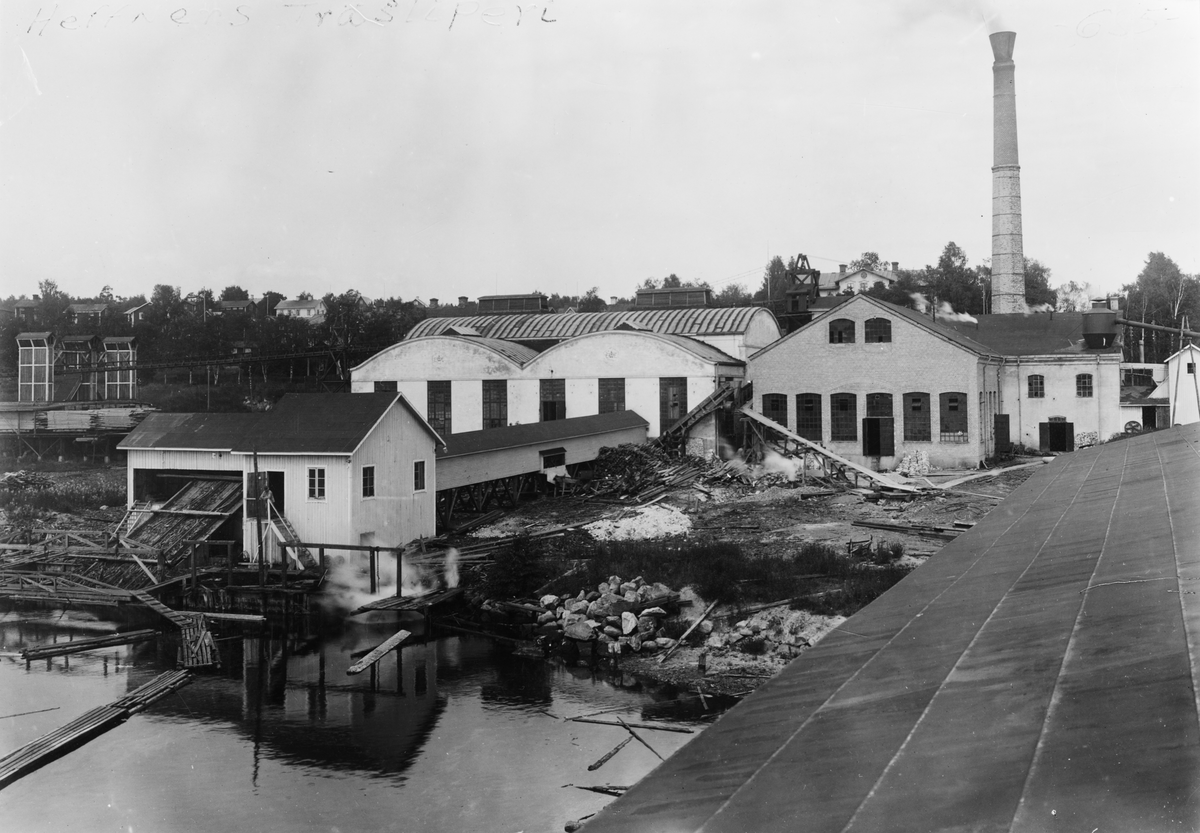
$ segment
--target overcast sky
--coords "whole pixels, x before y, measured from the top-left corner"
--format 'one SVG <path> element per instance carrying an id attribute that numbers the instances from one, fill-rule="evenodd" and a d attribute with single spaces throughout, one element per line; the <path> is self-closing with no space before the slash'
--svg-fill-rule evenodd
<path id="1" fill-rule="evenodd" d="M 1105 291 L 1135 279 L 1149 251 L 1164 251 L 1187 272 L 1200 272 L 1200 4 L 1196 0 L 1017 2 L 749 0 L 558 0 L 532 5 L 496 0 L 297 2 L 4 0 L 0 6 L 0 274 L 2 294 L 33 294 L 45 278 L 76 295 L 149 293 L 156 282 L 191 290 L 239 285 L 256 294 L 358 290 L 370 297 L 437 298 L 531 291 L 628 295 L 644 278 L 666 276 L 756 286 L 769 256 L 805 253 L 825 272 L 869 249 L 908 268 L 935 262 L 947 240 L 958 242 L 974 265 L 990 256 L 992 85 L 989 31 L 1014 30 L 1026 255 L 1050 265 L 1054 282 L 1086 281 Z"/>

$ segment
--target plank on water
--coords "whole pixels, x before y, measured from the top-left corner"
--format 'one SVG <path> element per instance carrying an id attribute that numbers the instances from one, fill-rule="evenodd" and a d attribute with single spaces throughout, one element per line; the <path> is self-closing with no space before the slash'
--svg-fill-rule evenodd
<path id="1" fill-rule="evenodd" d="M 360 660 L 352 665 L 347 671 L 347 675 L 357 675 L 377 662 L 411 635 L 407 630 L 400 630 L 377 647 Z"/>

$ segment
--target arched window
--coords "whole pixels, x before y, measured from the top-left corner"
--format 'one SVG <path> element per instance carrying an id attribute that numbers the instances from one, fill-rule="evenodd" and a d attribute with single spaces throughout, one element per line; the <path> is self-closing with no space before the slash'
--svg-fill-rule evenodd
<path id="1" fill-rule="evenodd" d="M 1091 398 L 1093 395 L 1093 377 L 1091 373 L 1076 374 L 1076 396 L 1082 398 Z"/>
<path id="2" fill-rule="evenodd" d="M 855 394 L 847 393 L 830 395 L 831 407 L 831 441 L 857 441 L 857 399 Z"/>
<path id="3" fill-rule="evenodd" d="M 962 392 L 948 392 L 940 394 L 940 441 L 945 442 L 953 442 L 964 443 L 968 442 L 968 429 L 967 396 Z"/>
<path id="4" fill-rule="evenodd" d="M 866 417 L 891 417 L 893 414 L 893 399 L 891 393 L 869 393 L 866 399 Z"/>
<path id="5" fill-rule="evenodd" d="M 787 396 L 783 394 L 764 394 L 762 397 L 762 412 L 764 416 L 783 426 L 788 426 L 787 400 Z"/>
<path id="6" fill-rule="evenodd" d="M 1039 374 L 1033 374 L 1028 377 L 1028 398 L 1045 398 L 1044 376 Z"/>
<path id="7" fill-rule="evenodd" d="M 931 440 L 930 394 L 922 392 L 911 392 L 903 394 L 904 428 L 904 441 L 909 442 L 927 442 Z"/>
<path id="8" fill-rule="evenodd" d="M 855 343 L 855 322 L 848 319 L 835 319 L 829 323 L 829 343 L 833 344 L 850 343 Z"/>
<path id="9" fill-rule="evenodd" d="M 892 341 L 892 328 L 890 319 L 880 317 L 868 319 L 865 323 L 864 331 L 866 343 L 886 343 Z"/>
<path id="10" fill-rule="evenodd" d="M 822 441 L 823 437 L 821 395 L 813 393 L 803 393 L 796 396 L 797 418 L 796 433 L 802 437 L 817 442 Z"/>

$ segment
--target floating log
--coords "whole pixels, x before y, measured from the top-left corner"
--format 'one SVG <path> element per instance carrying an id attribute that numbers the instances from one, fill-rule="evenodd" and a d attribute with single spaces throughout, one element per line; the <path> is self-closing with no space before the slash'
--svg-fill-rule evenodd
<path id="1" fill-rule="evenodd" d="M 360 660 L 352 665 L 347 671 L 347 675 L 355 675 L 360 673 L 376 663 L 411 635 L 410 632 L 402 629 L 390 637 Z"/>
<path id="2" fill-rule="evenodd" d="M 654 754 L 661 761 L 666 760 L 628 724 L 619 717 L 617 719 L 622 726 L 637 740 Z"/>
<path id="3" fill-rule="evenodd" d="M 630 788 L 627 786 L 603 785 L 591 786 L 570 784 L 565 786 L 612 796 L 620 796 Z M 631 739 L 627 739 L 624 743 L 626 743 Z"/>
<path id="4" fill-rule="evenodd" d="M 618 752 L 634 739 L 631 737 L 627 737 L 611 750 L 604 755 L 594 763 L 588 766 L 588 771 L 592 772 L 597 770 L 618 753 Z M 596 788 L 580 787 L 582 789 L 590 789 L 598 792 L 602 790 Z"/>
<path id="5" fill-rule="evenodd" d="M 0 790 L 5 787 L 126 721 L 130 716 L 139 712 L 191 681 L 191 674 L 186 671 L 176 671 L 163 674 L 115 702 L 92 710 L 0 759 Z"/>
<path id="6" fill-rule="evenodd" d="M 591 724 L 632 727 L 649 730 L 682 733 L 694 733 L 694 730 L 684 727 L 676 727 L 657 724 L 629 723 L 619 718 L 615 721 L 604 720 L 591 718 L 578 717 L 568 719 L 574 722 L 587 723 Z"/>
<path id="7" fill-rule="evenodd" d="M 35 660 L 72 654 L 95 649 L 136 643 L 153 639 L 158 635 L 154 629 L 145 629 L 106 636 L 40 646 L 24 649 L 21 653 L 25 660 Z"/>

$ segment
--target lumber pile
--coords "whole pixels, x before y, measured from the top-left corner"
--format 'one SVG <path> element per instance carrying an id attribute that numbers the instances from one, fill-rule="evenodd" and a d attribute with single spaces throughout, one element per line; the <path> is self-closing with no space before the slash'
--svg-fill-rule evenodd
<path id="1" fill-rule="evenodd" d="M 952 540 L 970 526 L 964 524 L 951 526 L 912 524 L 878 521 L 854 521 L 852 525 L 858 527 L 877 529 L 895 532 L 906 533 L 943 540 Z"/>
<path id="2" fill-rule="evenodd" d="M 693 481 L 707 470 L 707 464 L 698 459 L 671 455 L 655 444 L 626 444 L 618 446 L 602 448 L 594 464 L 595 476 L 585 489 L 590 495 L 615 497 L 634 503 L 642 503 L 675 488 Z"/>
<path id="3" fill-rule="evenodd" d="M 165 673 L 113 703 L 90 710 L 74 720 L 0 759 L 0 785 L 1 789 L 119 725 L 157 701 L 189 683 L 192 677 L 186 670 Z"/>
<path id="4" fill-rule="evenodd" d="M 0 488 L 12 491 L 17 491 L 27 489 L 39 489 L 51 487 L 51 480 L 44 475 L 34 472 L 23 470 L 8 472 L 0 476 Z"/>

